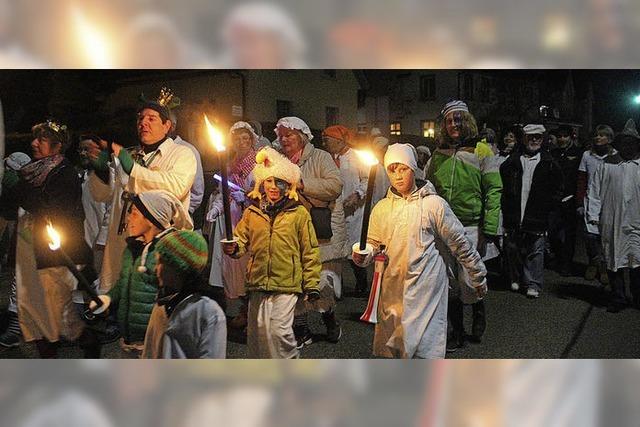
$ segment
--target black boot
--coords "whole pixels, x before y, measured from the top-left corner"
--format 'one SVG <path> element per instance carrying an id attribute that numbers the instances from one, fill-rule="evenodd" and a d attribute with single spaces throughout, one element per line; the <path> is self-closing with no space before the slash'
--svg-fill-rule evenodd
<path id="1" fill-rule="evenodd" d="M 356 296 L 362 297 L 363 296 L 367 296 L 369 286 L 367 276 L 367 272 L 366 268 L 360 267 L 356 265 L 353 261 L 349 261 L 356 280 Z"/>
<path id="2" fill-rule="evenodd" d="M 300 351 L 305 345 L 309 345 L 313 343 L 313 337 L 310 330 L 308 326 L 307 317 L 307 313 L 303 314 L 294 316 L 293 328 L 295 337 L 297 342 L 297 347 Z"/>
<path id="3" fill-rule="evenodd" d="M 335 312 L 333 310 L 329 312 L 322 313 L 322 319 L 327 329 L 327 341 L 336 344 L 342 336 L 342 330 L 339 323 L 336 318 Z"/>
<path id="4" fill-rule="evenodd" d="M 11 348 L 19 346 L 21 337 L 22 335 L 19 323 L 18 314 L 8 310 L 8 326 L 4 333 L 0 334 L 0 346 L 7 348 Z"/>
<path id="5" fill-rule="evenodd" d="M 480 300 L 472 305 L 473 318 L 472 331 L 472 338 L 474 342 L 481 342 L 481 340 L 486 328 L 486 318 L 484 301 Z"/>
<path id="6" fill-rule="evenodd" d="M 463 320 L 463 305 L 462 301 L 458 299 L 449 301 L 448 312 L 449 321 L 452 328 L 450 335 L 448 333 L 446 351 L 449 352 L 453 352 L 464 346 L 464 336 L 465 336 Z"/>
<path id="7" fill-rule="evenodd" d="M 36 340 L 36 346 L 41 359 L 58 359 L 58 343 L 54 343 L 50 342 L 45 339 Z"/>
<path id="8" fill-rule="evenodd" d="M 101 355 L 101 346 L 100 341 L 96 332 L 87 327 L 83 332 L 79 339 L 79 344 L 84 354 L 84 359 L 100 359 Z"/>

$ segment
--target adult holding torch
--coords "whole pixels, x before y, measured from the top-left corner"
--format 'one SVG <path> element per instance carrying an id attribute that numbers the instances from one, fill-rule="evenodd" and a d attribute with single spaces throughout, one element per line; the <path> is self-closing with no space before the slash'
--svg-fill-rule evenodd
<path id="1" fill-rule="evenodd" d="M 279 120 L 275 130 L 284 155 L 293 163 L 300 167 L 302 176 L 297 186 L 301 202 L 310 212 L 320 248 L 320 258 L 322 265 L 320 284 L 320 300 L 310 304 L 301 299 L 296 310 L 297 312 L 294 321 L 294 331 L 300 348 L 314 341 L 307 323 L 307 312 L 309 308 L 322 313 L 322 319 L 327 329 L 327 341 L 335 343 L 339 341 L 342 332 L 335 314 L 335 287 L 341 286 L 342 276 L 342 260 L 346 255 L 346 231 L 342 200 L 341 196 L 343 185 L 339 170 L 330 154 L 313 146 L 310 142 L 313 136 L 308 125 L 299 117 L 284 117 Z"/>
<path id="2" fill-rule="evenodd" d="M 417 188 L 415 178 L 417 165 L 415 149 L 410 144 L 395 144 L 390 146 L 384 158 L 384 165 L 392 185 L 385 198 L 376 204 L 371 213 L 365 251 L 360 251 L 360 241 L 353 245 L 352 257 L 355 263 L 363 267 L 371 263 L 374 254 L 384 245 L 389 261 L 382 282 L 373 347 L 373 354 L 380 357 L 397 358 L 444 358 L 446 348 L 448 283 L 447 268 L 442 255 L 443 244 L 449 250 L 469 275 L 471 279 L 470 289 L 481 298 L 486 292 L 486 270 L 479 254 L 466 237 L 464 228 L 444 199 L 438 196 L 433 185 L 429 181 L 421 188 Z"/>
<path id="3" fill-rule="evenodd" d="M 212 262 L 209 280 L 210 285 L 224 288 L 225 296 L 228 300 L 243 299 L 239 314 L 229 321 L 228 325 L 233 328 L 241 329 L 247 326 L 247 311 L 248 307 L 246 299 L 245 284 L 246 269 L 249 258 L 248 254 L 237 259 L 224 256 L 220 245 L 216 243 L 227 238 L 225 229 L 224 200 L 221 190 L 213 198 L 209 204 L 206 216 L 207 222 L 215 223 L 213 234 L 210 238 L 212 254 Z M 256 164 L 256 152 L 255 148 L 259 138 L 247 122 L 239 121 L 231 126 L 229 134 L 231 155 L 226 168 L 228 178 L 229 192 L 226 202 L 229 206 L 230 224 L 234 228 L 240 220 L 244 211 L 252 202 L 245 196 L 253 187 L 252 171 Z M 216 183 L 221 187 L 223 177 Z"/>
<path id="4" fill-rule="evenodd" d="M 18 182 L 10 188 L 3 189 L 19 206 L 16 274 L 19 318 L 24 340 L 28 342 L 35 341 L 40 356 L 44 358 L 57 358 L 57 344 L 62 338 L 71 341 L 81 338 L 80 343 L 86 357 L 99 357 L 99 345 L 96 338 L 85 325 L 74 305 L 73 295 L 78 283 L 72 272 L 67 267 L 69 263 L 90 281 L 96 276 L 92 269 L 92 253 L 84 238 L 84 215 L 81 199 L 81 181 L 73 166 L 65 156 L 65 152 L 69 145 L 69 133 L 65 125 L 50 120 L 32 127 L 32 161 L 20 169 Z M 61 244 L 68 259 L 49 247 L 50 240 L 46 228 L 50 223 L 54 224 L 61 237 Z"/>

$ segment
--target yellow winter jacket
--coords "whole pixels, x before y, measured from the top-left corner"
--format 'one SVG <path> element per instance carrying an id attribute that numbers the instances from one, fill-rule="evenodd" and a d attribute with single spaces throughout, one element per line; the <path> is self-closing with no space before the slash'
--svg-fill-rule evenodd
<path id="1" fill-rule="evenodd" d="M 257 206 L 253 205 L 245 210 L 241 219 L 234 230 L 234 235 L 238 240 L 238 251 L 232 256 L 238 258 L 249 251 L 250 257 L 247 265 L 246 284 L 246 291 L 265 291 L 291 293 L 301 293 L 319 289 L 321 265 L 318 243 L 309 212 L 298 202 L 291 201 L 272 219 Z"/>

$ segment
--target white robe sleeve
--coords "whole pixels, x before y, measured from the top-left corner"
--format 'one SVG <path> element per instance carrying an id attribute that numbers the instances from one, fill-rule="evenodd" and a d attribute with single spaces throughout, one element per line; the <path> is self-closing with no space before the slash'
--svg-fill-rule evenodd
<path id="1" fill-rule="evenodd" d="M 604 172 L 605 164 L 601 163 L 598 167 L 589 183 L 587 194 L 585 201 L 585 210 L 586 220 L 588 224 L 590 223 L 597 224 L 599 223 L 601 208 L 601 198 L 600 193 L 602 177 Z"/>
<path id="2" fill-rule="evenodd" d="M 171 193 L 181 200 L 189 193 L 195 177 L 197 168 L 196 159 L 191 150 L 186 147 L 180 147 L 184 149 L 176 158 L 171 167 L 163 170 L 156 170 L 147 168 L 135 163 L 131 171 L 130 176 L 133 180 L 131 191 L 135 193 L 139 193 L 151 190 L 165 190 Z"/>

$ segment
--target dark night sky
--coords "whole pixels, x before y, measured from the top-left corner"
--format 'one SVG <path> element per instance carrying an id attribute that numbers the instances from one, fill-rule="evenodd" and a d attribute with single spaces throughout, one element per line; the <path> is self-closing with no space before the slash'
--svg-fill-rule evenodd
<path id="1" fill-rule="evenodd" d="M 117 79 L 145 73 L 140 71 L 93 71 L 89 70 L 47 71 L 6 71 L 0 71 L 0 93 L 4 106 L 7 131 L 27 132 L 31 125 L 51 115 L 49 110 L 55 80 L 63 81 L 64 85 L 59 85 L 69 98 L 77 100 L 62 112 L 59 119 L 67 122 L 70 126 L 79 125 L 78 121 L 91 120 L 88 116 L 95 105 L 95 99 L 105 95 L 114 90 Z M 632 100 L 634 93 L 640 93 L 640 72 L 633 70 L 574 70 L 574 76 L 577 96 L 582 98 L 588 81 L 593 83 L 595 103 L 594 108 L 594 124 L 605 123 L 612 125 L 615 130 L 620 130 L 628 118 L 640 119 L 640 105 L 633 104 Z M 498 71 L 494 73 L 538 74 L 550 82 L 566 80 L 567 71 L 542 71 L 516 70 L 512 71 Z M 373 71 L 378 77 L 386 71 Z"/>

